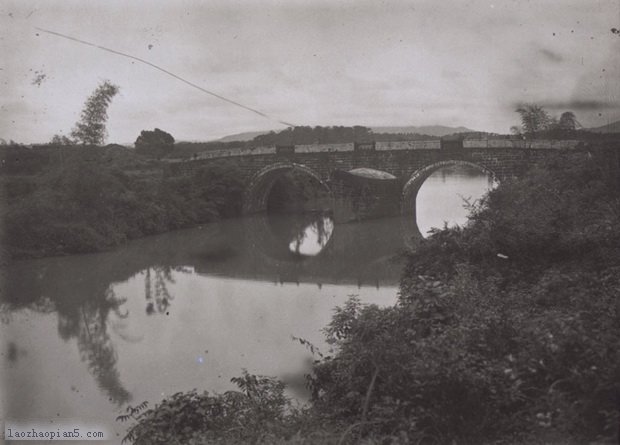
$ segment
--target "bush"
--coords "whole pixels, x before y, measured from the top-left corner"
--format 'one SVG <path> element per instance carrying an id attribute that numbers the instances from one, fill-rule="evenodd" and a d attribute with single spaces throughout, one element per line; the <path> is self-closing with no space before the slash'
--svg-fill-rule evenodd
<path id="1" fill-rule="evenodd" d="M 153 131 L 143 130 L 134 143 L 137 153 L 159 158 L 169 153 L 173 150 L 175 141 L 171 134 L 156 128 Z"/>
<path id="2" fill-rule="evenodd" d="M 131 239 L 213 221 L 219 218 L 237 216 L 241 211 L 243 185 L 237 168 L 227 163 L 214 163 L 191 176 L 169 177 L 136 174 L 131 169 L 131 174 L 120 166 L 113 154 L 106 160 L 107 150 L 94 147 L 85 154 L 73 150 L 62 162 L 51 167 L 43 174 L 28 177 L 14 176 L 4 179 L 4 194 L 7 200 L 5 243 L 13 257 L 21 257 L 93 252 L 111 248 Z M 137 165 L 128 161 L 132 169 Z M 144 169 L 144 164 L 138 164 L 138 168 Z"/>
<path id="3" fill-rule="evenodd" d="M 228 391 L 223 394 L 210 395 L 207 391 L 199 395 L 195 390 L 184 393 L 178 393 L 162 401 L 160 405 L 136 415 L 138 408 L 129 408 L 129 414 L 118 419 L 124 421 L 132 419 L 136 422 L 129 430 L 124 440 L 130 440 L 135 444 L 167 444 L 247 443 L 272 443 L 286 434 L 293 407 L 284 395 L 284 384 L 271 378 L 251 375 L 244 371 L 243 376 L 231 379 L 241 391 Z"/>
<path id="4" fill-rule="evenodd" d="M 366 430 L 384 437 L 406 436 L 410 440 L 431 443 L 479 443 L 493 441 L 531 440 L 547 433 L 584 440 L 607 438 L 615 433 L 620 389 L 620 307 L 616 299 L 620 292 L 620 207 L 613 181 L 608 181 L 596 159 L 578 162 L 569 156 L 544 165 L 520 179 L 504 183 L 475 208 L 467 228 L 440 230 L 410 253 L 401 283 L 399 305 L 389 308 L 363 307 L 353 300 L 337 313 L 326 332 L 337 353 L 316 365 L 313 382 L 315 406 L 342 420 L 366 422 Z"/>
<path id="5" fill-rule="evenodd" d="M 199 170 L 195 174 L 193 179 L 198 198 L 203 201 L 213 203 L 219 215 L 224 218 L 237 216 L 241 214 L 243 199 L 243 183 L 241 179 L 241 173 L 234 163 L 227 161 L 221 161 Z"/>
<path id="6" fill-rule="evenodd" d="M 482 283 L 467 266 L 461 265 L 447 284 L 429 277 L 418 277 L 398 306 L 390 308 L 363 307 L 353 302 L 337 314 L 327 331 L 338 353 L 316 365 L 313 383 L 316 407 L 348 422 L 365 419 L 376 433 L 388 437 L 405 435 L 414 442 L 424 440 L 430 443 L 478 443 L 530 433 L 535 437 L 552 428 L 570 437 L 594 438 L 615 432 L 616 399 L 620 374 L 620 358 L 617 347 L 620 343 L 620 316 L 616 299 L 620 286 L 617 275 L 597 276 L 568 296 L 539 289 L 500 291 L 494 277 Z M 556 282 L 563 279 L 550 271 L 546 277 Z M 541 295 L 558 298 L 556 302 L 540 299 Z M 583 280 L 584 276 L 578 276 L 565 287 Z"/>

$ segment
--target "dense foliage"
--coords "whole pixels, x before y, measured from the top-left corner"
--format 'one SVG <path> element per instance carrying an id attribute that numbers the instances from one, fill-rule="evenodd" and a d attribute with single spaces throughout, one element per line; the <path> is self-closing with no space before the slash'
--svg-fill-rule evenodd
<path id="1" fill-rule="evenodd" d="M 537 104 L 522 104 L 514 110 L 519 114 L 521 125 L 511 127 L 511 133 L 515 136 L 536 139 L 574 139 L 592 141 L 602 141 L 606 139 L 604 135 L 600 134 L 595 131 L 584 129 L 577 119 L 576 115 L 571 111 L 566 111 L 561 114 L 559 118 L 550 114 L 541 106 Z"/>
<path id="2" fill-rule="evenodd" d="M 194 225 L 239 214 L 242 200 L 242 188 L 236 166 L 225 162 L 212 164 L 192 175 L 180 176 L 164 176 L 162 166 L 155 161 L 145 161 L 123 148 L 117 149 L 69 147 L 64 153 L 56 152 L 40 158 L 33 156 L 26 169 L 18 168 L 2 178 L 5 206 L 5 246 L 14 257 L 91 252 L 113 247 L 130 239 Z"/>
<path id="3" fill-rule="evenodd" d="M 156 127 L 153 131 L 143 130 L 134 143 L 136 150 L 136 152 L 141 153 L 155 157 L 161 157 L 173 150 L 175 140 L 172 135 Z"/>
<path id="4" fill-rule="evenodd" d="M 253 140 L 256 144 L 268 146 L 269 145 L 316 144 L 360 142 L 372 140 L 372 132 L 369 128 L 361 126 L 347 127 L 339 126 L 329 127 L 315 126 L 317 127 L 303 126 L 291 127 L 279 132 L 270 132 L 266 134 L 257 136 Z"/>
<path id="5" fill-rule="evenodd" d="M 617 171 L 612 176 L 600 160 L 567 155 L 536 169 L 520 180 L 508 181 L 490 193 L 484 202 L 474 208 L 468 228 L 441 230 L 411 253 L 402 279 L 399 305 L 389 308 L 363 307 L 353 300 L 338 312 L 326 332 L 338 352 L 315 367 L 315 407 L 338 418 L 367 421 L 369 430 L 383 437 L 406 437 L 414 443 L 469 443 L 531 441 L 540 437 L 576 438 L 577 442 L 608 437 L 616 432 L 620 382 L 620 204 Z"/>
<path id="6" fill-rule="evenodd" d="M 370 128 L 362 126 L 354 126 L 350 127 L 344 126 L 317 126 L 313 127 L 307 126 L 297 126 L 288 128 L 277 133 L 273 131 L 263 135 L 256 136 L 252 141 L 252 145 L 292 145 L 346 143 L 359 142 L 382 141 L 398 141 L 439 139 L 435 136 L 414 133 L 379 133 L 373 132 Z"/>
<path id="7" fill-rule="evenodd" d="M 242 443 L 253 441 L 265 443 L 272 443 L 288 430 L 288 424 L 293 418 L 290 414 L 292 407 L 290 401 L 284 396 L 284 384 L 269 378 L 253 376 L 245 372 L 242 377 L 233 379 L 240 391 L 229 391 L 220 395 L 211 395 L 207 392 L 200 394 L 195 391 L 174 394 L 153 409 L 143 411 L 143 407 L 128 408 L 128 414 L 119 416 L 119 421 L 138 420 L 129 430 L 126 438 L 136 444 L 163 444 Z"/>
<path id="8" fill-rule="evenodd" d="M 189 414 L 197 419 L 184 425 L 194 443 L 375 443 L 419 444 L 584 443 L 609 440 L 617 431 L 620 382 L 620 186 L 617 169 L 595 156 L 566 154 L 526 174 L 522 179 L 504 182 L 473 208 L 467 228 L 444 229 L 423 241 L 407 257 L 398 304 L 392 307 L 363 306 L 354 298 L 336 312 L 326 332 L 332 355 L 319 357 L 310 380 L 313 404 L 303 412 L 292 410 L 279 398 L 276 412 L 260 426 L 243 416 L 259 408 L 246 395 L 198 396 L 194 393 L 176 396 L 140 418 L 131 431 L 139 441 L 165 431 Z M 269 397 L 264 408 L 273 407 L 273 397 Z M 239 407 L 226 409 L 234 399 Z"/>

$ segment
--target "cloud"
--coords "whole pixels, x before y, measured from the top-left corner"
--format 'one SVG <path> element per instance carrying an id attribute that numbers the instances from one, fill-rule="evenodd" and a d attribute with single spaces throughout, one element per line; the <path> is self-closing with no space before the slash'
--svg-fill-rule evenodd
<path id="1" fill-rule="evenodd" d="M 0 72 L 0 94 L 6 103 L 1 115 L 17 122 L 0 125 L 11 139 L 48 140 L 55 131 L 72 128 L 84 101 L 102 79 L 110 79 L 122 87 L 110 108 L 109 140 L 133 141 L 140 130 L 158 125 L 179 139 L 197 139 L 249 130 L 281 127 L 270 120 L 194 89 L 142 63 L 35 31 L 33 25 L 51 29 L 148 60 L 206 89 L 277 118 L 301 124 L 365 123 L 383 125 L 451 123 L 495 131 L 507 130 L 516 115 L 510 104 L 519 101 L 539 103 L 554 111 L 570 110 L 593 116 L 592 123 L 619 110 L 620 39 L 609 30 L 617 26 L 617 0 L 597 0 L 597 9 L 579 0 L 549 0 L 543 3 L 520 0 L 450 2 L 393 0 L 291 1 L 276 0 L 233 2 L 226 0 L 170 2 L 153 0 L 158 6 L 146 8 L 143 1 L 126 5 L 120 0 L 84 4 L 81 0 L 64 0 L 50 7 L 36 0 L 8 0 L 15 19 L 0 15 L 0 24 L 6 31 L 0 50 L 6 56 Z M 46 73 L 45 83 L 32 85 L 34 69 Z M 40 9 L 29 18 L 25 18 L 35 7 Z"/>
<path id="2" fill-rule="evenodd" d="M 605 101 L 597 100 L 571 100 L 567 101 L 561 101 L 543 102 L 542 105 L 547 108 L 556 110 L 560 109 L 569 110 L 583 111 L 604 110 L 620 108 L 620 102 Z"/>
<path id="3" fill-rule="evenodd" d="M 563 56 L 557 53 L 550 50 L 544 48 L 539 50 L 539 52 L 543 57 L 549 61 L 556 63 L 560 63 L 564 60 Z"/>

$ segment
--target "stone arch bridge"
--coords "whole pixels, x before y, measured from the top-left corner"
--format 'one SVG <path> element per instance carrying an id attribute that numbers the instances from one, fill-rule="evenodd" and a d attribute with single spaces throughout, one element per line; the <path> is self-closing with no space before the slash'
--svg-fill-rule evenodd
<path id="1" fill-rule="evenodd" d="M 293 170 L 311 176 L 328 191 L 335 200 L 334 209 L 336 222 L 400 213 L 411 214 L 415 213 L 415 200 L 422 183 L 436 170 L 447 165 L 468 165 L 487 173 L 497 181 L 518 176 L 531 167 L 538 161 L 560 150 L 576 149 L 579 142 L 570 140 L 559 141 L 467 140 L 446 144 L 439 140 L 423 141 L 306 145 L 248 148 L 205 152 L 183 161 L 168 163 L 168 175 L 189 173 L 217 160 L 231 158 L 239 169 L 246 187 L 243 206 L 244 214 L 260 213 L 266 209 L 267 198 L 276 180 L 286 173 Z M 369 178 L 352 181 L 349 172 L 357 169 L 370 169 L 381 172 L 391 179 L 389 187 L 375 186 L 382 180 Z M 388 201 L 397 202 L 388 209 L 382 208 L 378 212 L 372 210 L 373 204 Z M 366 192 L 366 203 L 355 199 L 361 190 Z M 348 206 L 349 212 L 339 211 Z"/>

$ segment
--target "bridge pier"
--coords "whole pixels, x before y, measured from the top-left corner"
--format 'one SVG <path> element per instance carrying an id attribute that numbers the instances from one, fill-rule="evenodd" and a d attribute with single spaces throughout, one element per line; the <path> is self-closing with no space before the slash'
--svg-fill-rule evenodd
<path id="1" fill-rule="evenodd" d="M 394 177 L 373 178 L 349 172 L 336 170 L 329 184 L 334 196 L 334 205 L 333 214 L 335 223 L 343 223 L 400 215 L 401 181 Z"/>

